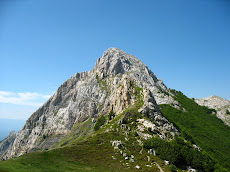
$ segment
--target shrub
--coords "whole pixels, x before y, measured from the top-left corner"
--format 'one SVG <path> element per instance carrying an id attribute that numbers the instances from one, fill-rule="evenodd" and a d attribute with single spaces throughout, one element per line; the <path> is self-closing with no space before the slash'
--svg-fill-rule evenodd
<path id="1" fill-rule="evenodd" d="M 122 120 L 122 124 L 127 124 L 128 123 L 128 119 L 127 118 L 123 118 Z"/>
<path id="2" fill-rule="evenodd" d="M 172 172 L 176 172 L 177 170 L 176 166 L 172 164 L 170 164 L 169 168 Z"/>
<path id="3" fill-rule="evenodd" d="M 139 136 L 137 132 L 135 132 L 134 135 L 135 137 Z"/>
<path id="4" fill-rule="evenodd" d="M 101 126 L 104 125 L 105 121 L 106 123 L 106 118 L 104 116 L 103 114 L 100 118 L 99 117 L 94 127 L 94 129 L 95 131 L 100 129 Z"/>
<path id="5" fill-rule="evenodd" d="M 195 143 L 192 137 L 186 130 L 182 129 L 181 132 L 182 137 L 183 137 L 187 140 L 193 143 Z"/>
<path id="6" fill-rule="evenodd" d="M 114 114 L 113 110 L 110 111 L 108 116 L 109 120 L 113 120 L 111 119 L 115 117 L 115 112 Z"/>
<path id="7" fill-rule="evenodd" d="M 176 139 L 169 142 L 160 138 L 152 138 L 144 142 L 144 143 L 143 147 L 149 149 L 154 148 L 156 151 L 156 153 L 160 158 L 171 161 L 169 162 L 176 165 L 185 164 L 191 166 L 194 168 L 199 169 L 205 171 L 213 171 L 214 167 L 214 163 L 212 159 L 204 152 L 199 151 L 187 143 L 185 143 L 183 139 L 178 137 Z"/>
<path id="8" fill-rule="evenodd" d="M 152 132 L 152 130 L 150 126 L 148 129 L 149 132 Z"/>
<path id="9" fill-rule="evenodd" d="M 49 136 L 47 135 L 49 134 L 45 135 L 42 136 L 44 140 Z"/>

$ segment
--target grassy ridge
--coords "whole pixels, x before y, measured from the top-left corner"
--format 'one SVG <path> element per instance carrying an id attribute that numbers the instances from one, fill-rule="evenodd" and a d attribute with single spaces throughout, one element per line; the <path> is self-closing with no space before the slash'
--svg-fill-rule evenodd
<path id="1" fill-rule="evenodd" d="M 209 154 L 209 156 L 213 158 L 217 163 L 215 166 L 216 170 L 224 171 L 225 170 L 219 166 L 225 167 L 227 171 L 230 171 L 230 131 L 230 127 L 226 126 L 220 119 L 215 116 L 214 111 L 207 108 L 203 106 L 200 106 L 193 101 L 193 100 L 188 98 L 180 92 L 175 92 L 175 99 L 181 104 L 185 111 L 174 108 L 169 105 L 161 105 L 161 110 L 164 115 L 170 122 L 174 123 L 181 132 L 186 133 L 186 135 L 190 137 L 192 141 L 193 141 Z"/>
<path id="2" fill-rule="evenodd" d="M 107 133 L 99 134 L 85 141 L 76 143 L 74 145 L 48 151 L 42 152 L 35 152 L 24 155 L 20 157 L 0 162 L 0 171 L 5 172 L 32 172 L 43 172 L 74 171 L 160 171 L 155 165 L 151 168 L 145 166 L 147 159 L 147 155 L 151 157 L 151 161 L 147 163 L 158 162 L 164 169 L 163 161 L 159 158 L 148 154 L 144 151 L 140 155 L 141 146 L 132 146 L 132 144 L 135 140 L 130 139 L 128 142 L 130 142 L 129 147 L 127 147 L 132 153 L 135 157 L 135 161 L 128 166 L 125 164 L 130 161 L 125 160 L 119 153 L 115 153 L 111 145 L 110 140 L 126 140 L 119 133 L 115 132 L 111 132 Z M 137 164 L 143 168 L 137 170 L 134 166 Z M 117 157 L 113 160 L 112 156 Z"/>
<path id="3" fill-rule="evenodd" d="M 91 119 L 76 125 L 71 132 L 57 147 L 57 149 L 43 152 L 34 152 L 9 160 L 0 162 L 0 171 L 9 172 L 27 172 L 33 171 L 37 172 L 44 171 L 50 172 L 65 171 L 152 171 L 158 172 L 159 168 L 153 163 L 157 162 L 165 172 L 169 172 L 169 169 L 159 157 L 147 153 L 138 142 L 139 137 L 134 135 L 133 129 L 130 130 L 122 129 L 118 123 L 128 112 L 135 121 L 137 113 L 137 109 L 142 103 L 142 102 L 129 107 L 122 113 L 118 115 L 108 123 L 102 126 L 90 136 L 84 132 L 80 132 L 79 136 L 74 134 L 85 129 L 91 131 L 93 128 Z M 130 158 L 132 154 L 135 158 L 133 163 L 128 160 L 125 160 L 125 158 L 120 152 L 120 150 L 114 150 L 110 142 L 116 140 L 122 141 L 122 151 L 125 151 Z M 135 169 L 136 165 L 140 166 L 141 169 Z M 130 134 L 123 134 L 128 132 Z M 131 125 L 129 122 L 128 126 Z"/>

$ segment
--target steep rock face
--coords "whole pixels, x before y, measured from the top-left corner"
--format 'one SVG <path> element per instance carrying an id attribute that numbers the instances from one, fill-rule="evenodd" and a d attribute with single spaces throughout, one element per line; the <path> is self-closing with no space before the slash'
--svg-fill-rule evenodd
<path id="1" fill-rule="evenodd" d="M 217 117 L 221 119 L 226 125 L 230 126 L 230 101 L 220 97 L 216 96 L 211 96 L 206 98 L 200 99 L 196 99 L 195 102 L 200 105 L 203 106 L 205 106 L 209 108 L 214 109 L 217 111 Z"/>
<path id="2" fill-rule="evenodd" d="M 162 138 L 165 132 L 177 132 L 173 125 L 169 123 L 161 113 L 158 104 L 173 104 L 177 106 L 179 105 L 167 91 L 166 87 L 160 79 L 144 64 L 140 60 L 134 56 L 126 53 L 116 48 L 110 48 L 104 52 L 103 56 L 97 60 L 95 67 L 91 71 L 87 72 L 77 73 L 61 85 L 53 96 L 28 119 L 23 129 L 18 132 L 15 139 L 11 141 L 12 146 L 2 150 L 2 154 L 0 156 L 4 159 L 10 158 L 16 156 L 39 149 L 45 149 L 54 147 L 62 138 L 70 132 L 74 124 L 85 121 L 91 117 L 96 118 L 104 114 L 108 114 L 111 109 L 117 114 L 119 114 L 131 105 L 133 105 L 138 98 L 134 95 L 136 91 L 135 87 L 143 88 L 144 102 L 143 106 L 140 110 L 140 112 L 147 115 L 157 123 L 157 130 L 161 131 Z"/>
<path id="3" fill-rule="evenodd" d="M 5 139 L 0 142 L 0 156 L 1 154 L 3 155 L 9 153 L 5 150 L 9 150 L 11 149 L 13 144 L 16 137 L 16 134 L 13 130 Z"/>

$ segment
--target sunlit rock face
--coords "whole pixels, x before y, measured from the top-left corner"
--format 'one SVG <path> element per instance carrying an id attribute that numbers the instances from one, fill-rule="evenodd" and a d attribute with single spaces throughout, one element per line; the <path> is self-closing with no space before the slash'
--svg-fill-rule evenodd
<path id="1" fill-rule="evenodd" d="M 70 132 L 74 124 L 85 121 L 90 118 L 96 118 L 102 115 L 109 113 L 111 109 L 117 114 L 122 112 L 131 105 L 134 105 L 137 99 L 135 86 L 142 89 L 141 93 L 143 101 L 143 106 L 138 111 L 149 116 L 151 120 L 155 120 L 158 125 L 151 126 L 156 130 L 160 132 L 163 139 L 165 132 L 178 132 L 175 128 L 160 112 L 159 104 L 170 104 L 175 106 L 179 106 L 178 102 L 174 100 L 171 94 L 165 94 L 168 90 L 162 81 L 143 63 L 135 56 L 128 54 L 117 48 L 108 48 L 97 61 L 95 66 L 92 70 L 87 72 L 77 73 L 63 83 L 49 100 L 35 112 L 30 117 L 23 128 L 9 140 L 9 146 L 1 147 L 0 155 L 1 159 L 6 159 L 24 154 L 36 150 L 42 150 L 52 148 L 65 136 Z"/>

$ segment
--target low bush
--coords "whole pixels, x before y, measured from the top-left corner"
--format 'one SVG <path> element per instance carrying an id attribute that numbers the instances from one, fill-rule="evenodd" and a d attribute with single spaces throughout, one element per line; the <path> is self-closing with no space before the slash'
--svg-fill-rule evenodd
<path id="1" fill-rule="evenodd" d="M 109 120 L 112 120 L 115 116 L 115 112 L 114 114 L 113 110 L 110 111 L 108 116 Z"/>
<path id="2" fill-rule="evenodd" d="M 94 129 L 95 131 L 100 129 L 101 126 L 104 125 L 105 121 L 106 123 L 106 118 L 104 116 L 103 114 L 100 118 L 99 117 L 94 127 Z"/>
<path id="3" fill-rule="evenodd" d="M 199 151 L 198 149 L 193 148 L 190 144 L 185 142 L 182 138 L 178 137 L 176 137 L 176 139 L 169 142 L 160 138 L 152 138 L 144 142 L 144 148 L 150 149 L 153 148 L 156 150 L 156 154 L 161 158 L 167 160 L 169 160 L 171 164 L 180 165 L 186 164 L 187 165 L 192 166 L 192 167 L 200 170 L 209 172 L 214 170 L 214 163 L 212 159 L 210 158 L 206 152 Z M 173 169 L 175 169 L 174 166 Z"/>

